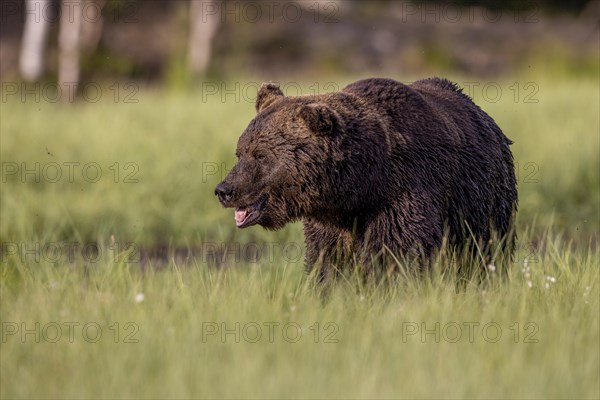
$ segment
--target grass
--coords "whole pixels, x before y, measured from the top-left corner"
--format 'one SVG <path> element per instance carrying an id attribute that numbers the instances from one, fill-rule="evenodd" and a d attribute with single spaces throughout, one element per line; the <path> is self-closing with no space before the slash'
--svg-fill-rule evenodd
<path id="1" fill-rule="evenodd" d="M 285 397 L 414 398 L 598 398 L 600 394 L 600 314 L 598 226 L 600 195 L 598 144 L 598 78 L 552 78 L 523 76 L 498 83 L 504 92 L 497 102 L 486 101 L 481 90 L 472 93 L 477 103 L 489 112 L 512 140 L 519 178 L 520 209 L 518 221 L 519 247 L 509 276 L 501 280 L 491 269 L 482 283 L 471 280 L 462 286 L 444 267 L 443 257 L 427 277 L 411 280 L 398 275 L 379 285 L 366 285 L 351 275 L 325 293 L 302 272 L 302 234 L 298 223 L 274 233 L 257 228 L 235 230 L 231 210 L 222 210 L 212 195 L 214 186 L 232 165 L 236 139 L 254 113 L 252 102 L 195 90 L 186 93 L 140 90 L 137 103 L 115 102 L 110 95 L 98 103 L 67 106 L 42 102 L 12 101 L 1 104 L 2 184 L 0 194 L 1 287 L 0 321 L 2 325 L 0 392 L 1 398 L 278 398 Z M 537 103 L 524 103 L 523 90 L 528 81 L 538 85 Z M 159 246 L 170 249 L 156 258 L 140 255 Z M 225 268 L 211 267 L 219 253 Z M 60 178 L 54 179 L 54 162 L 63 170 Z M 509 87 L 517 81 L 521 91 L 518 97 Z M 221 255 L 225 243 L 238 245 Z M 23 176 L 23 167 L 35 170 Z M 456 76 L 458 82 L 473 81 Z"/>

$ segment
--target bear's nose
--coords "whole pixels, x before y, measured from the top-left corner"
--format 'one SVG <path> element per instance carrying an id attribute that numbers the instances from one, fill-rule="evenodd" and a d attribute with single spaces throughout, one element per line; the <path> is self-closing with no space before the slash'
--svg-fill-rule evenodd
<path id="1" fill-rule="evenodd" d="M 217 195 L 219 199 L 222 203 L 224 202 L 228 202 L 232 199 L 233 195 L 233 188 L 226 183 L 224 182 L 220 182 L 222 183 L 218 184 L 215 190 L 215 195 Z"/>

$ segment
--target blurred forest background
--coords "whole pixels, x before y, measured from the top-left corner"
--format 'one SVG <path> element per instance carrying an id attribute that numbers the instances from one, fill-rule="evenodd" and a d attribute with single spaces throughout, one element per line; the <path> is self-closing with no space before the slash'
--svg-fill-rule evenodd
<path id="1" fill-rule="evenodd" d="M 413 75 L 424 76 L 450 70 L 465 76 L 492 77 L 517 73 L 522 69 L 549 65 L 570 74 L 597 73 L 599 68 L 598 43 L 600 12 L 600 1 L 467 1 L 435 2 L 323 0 L 291 1 L 84 0 L 2 0 L 0 32 L 0 75 L 3 82 L 21 79 L 26 81 L 99 82 L 114 79 L 181 86 L 204 80 L 230 80 L 241 77 L 268 80 L 280 77 L 311 78 L 324 75 Z"/>
<path id="2" fill-rule="evenodd" d="M 217 1 L 157 0 L 2 0 L 0 11 L 3 185 L 0 235 L 7 239 L 48 235 L 61 239 L 98 240 L 112 236 L 150 244 L 172 241 L 181 245 L 209 240 L 301 240 L 297 225 L 274 236 L 259 229 L 237 230 L 214 198 L 214 187 L 234 164 L 235 141 L 254 114 L 254 96 L 261 81 L 279 81 L 286 94 L 292 95 L 339 90 L 351 81 L 373 76 L 387 77 L 406 82 L 429 76 L 442 76 L 453 80 L 496 120 L 512 141 L 519 184 L 519 229 L 540 231 L 552 227 L 582 244 L 597 243 L 600 196 L 598 114 L 600 67 L 600 1 L 472 1 L 436 2 L 311 0 Z M 72 181 L 64 163 L 92 162 L 103 164 L 104 181 L 90 181 L 80 170 Z M 121 185 L 106 178 L 115 172 L 114 164 L 134 169 L 136 185 Z M 57 179 L 45 175 L 61 161 Z M 61 107 L 61 102 L 75 101 L 80 107 Z M 64 209 L 47 207 L 53 201 Z"/>

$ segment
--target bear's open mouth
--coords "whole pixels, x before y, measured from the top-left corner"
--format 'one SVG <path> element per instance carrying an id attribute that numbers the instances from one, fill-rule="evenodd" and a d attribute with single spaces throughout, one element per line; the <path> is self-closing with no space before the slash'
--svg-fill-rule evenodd
<path id="1" fill-rule="evenodd" d="M 266 201 L 266 197 L 263 197 L 251 206 L 241 207 L 237 207 L 234 214 L 236 225 L 239 229 L 245 227 L 255 224 L 261 215 L 265 205 Z"/>

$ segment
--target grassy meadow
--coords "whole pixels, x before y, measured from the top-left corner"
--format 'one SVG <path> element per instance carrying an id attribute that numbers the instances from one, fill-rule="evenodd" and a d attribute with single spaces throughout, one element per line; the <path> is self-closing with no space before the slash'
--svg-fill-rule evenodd
<path id="1" fill-rule="evenodd" d="M 325 293 L 303 272 L 303 241 L 300 223 L 269 233 L 258 227 L 236 230 L 232 210 L 221 208 L 214 196 L 214 187 L 233 165 L 236 140 L 254 114 L 255 81 L 230 82 L 181 92 L 143 88 L 130 97 L 107 88 L 99 102 L 82 101 L 70 106 L 13 94 L 1 103 L 0 280 L 2 325 L 0 391 L 1 398 L 468 398 L 598 398 L 600 394 L 600 313 L 598 228 L 600 196 L 598 76 L 549 77 L 526 75 L 494 82 L 452 76 L 512 139 L 519 185 L 518 247 L 509 277 L 502 279 L 491 268 L 483 282 L 473 280 L 457 289 L 456 278 L 444 266 L 448 257 L 444 254 L 427 277 L 415 280 L 396 275 L 383 284 L 365 285 L 350 275 Z M 299 83 L 304 94 L 341 87 L 354 79 L 346 77 Z M 290 95 L 297 93 L 296 86 L 281 82 Z"/>

